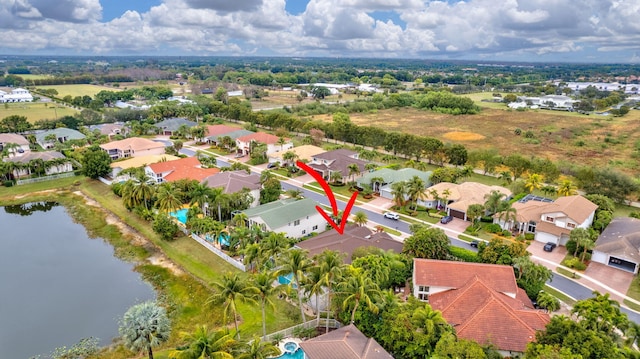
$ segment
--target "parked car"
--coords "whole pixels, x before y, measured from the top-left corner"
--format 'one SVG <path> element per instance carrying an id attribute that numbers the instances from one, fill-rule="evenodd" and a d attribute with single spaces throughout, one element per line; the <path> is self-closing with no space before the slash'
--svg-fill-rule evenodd
<path id="1" fill-rule="evenodd" d="M 453 219 L 453 217 L 451 216 L 445 216 L 441 218 L 440 223 L 445 224 L 446 224 L 452 221 Z"/>
<path id="2" fill-rule="evenodd" d="M 548 242 L 543 246 L 544 251 L 548 252 L 552 252 L 553 250 L 556 246 L 556 244 L 552 242 Z"/>
<path id="3" fill-rule="evenodd" d="M 480 242 L 479 240 L 473 240 L 468 244 L 472 247 L 478 248 L 478 246 Z"/>
<path id="4" fill-rule="evenodd" d="M 238 158 L 244 157 L 244 154 L 242 153 L 238 153 L 233 157 Z"/>
<path id="5" fill-rule="evenodd" d="M 268 170 L 269 169 L 277 168 L 278 166 L 278 164 L 276 163 L 269 163 L 267 166 Z"/>
<path id="6" fill-rule="evenodd" d="M 386 218 L 395 220 L 399 220 L 400 218 L 400 217 L 397 213 L 391 212 L 386 212 L 382 215 Z"/>

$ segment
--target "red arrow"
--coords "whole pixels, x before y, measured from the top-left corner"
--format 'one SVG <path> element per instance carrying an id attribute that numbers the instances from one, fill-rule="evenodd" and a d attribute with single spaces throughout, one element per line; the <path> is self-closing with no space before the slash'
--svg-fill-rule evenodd
<path id="1" fill-rule="evenodd" d="M 296 165 L 312 176 L 321 186 L 325 192 L 330 202 L 334 216 L 337 216 L 339 211 L 335 197 L 333 192 L 326 181 L 322 177 L 320 174 L 303 162 L 297 161 Z M 342 235 L 350 213 L 359 192 L 355 191 L 348 202 L 344 210 L 340 222 L 339 226 L 320 206 L 316 205 L 316 209 L 335 230 Z"/>

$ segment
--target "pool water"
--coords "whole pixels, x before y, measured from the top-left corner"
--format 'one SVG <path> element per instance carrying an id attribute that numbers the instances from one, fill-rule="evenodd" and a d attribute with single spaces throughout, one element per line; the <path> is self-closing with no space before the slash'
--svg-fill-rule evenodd
<path id="1" fill-rule="evenodd" d="M 292 342 L 288 342 L 284 344 L 284 348 L 286 352 L 295 352 L 298 348 L 299 347 L 296 343 Z"/>
<path id="2" fill-rule="evenodd" d="M 229 247 L 229 238 L 228 234 L 224 233 L 223 233 L 219 236 L 219 240 L 218 241 L 221 245 Z M 205 239 L 209 242 L 212 243 L 214 242 L 214 237 L 208 234 L 207 234 Z"/>
<path id="3" fill-rule="evenodd" d="M 292 282 L 293 278 L 293 273 L 290 273 L 290 274 L 278 276 L 278 281 L 279 283 L 284 285 L 288 285 Z"/>
<path id="4" fill-rule="evenodd" d="M 184 224 L 186 224 L 187 220 L 187 215 L 188 209 L 186 208 L 184 208 L 174 212 L 169 213 L 171 214 L 169 215 L 175 218 L 180 222 Z"/>
<path id="5" fill-rule="evenodd" d="M 293 353 L 285 353 L 282 355 L 276 358 L 277 359 L 305 359 L 305 354 L 303 350 L 301 349 L 299 349 Z"/>

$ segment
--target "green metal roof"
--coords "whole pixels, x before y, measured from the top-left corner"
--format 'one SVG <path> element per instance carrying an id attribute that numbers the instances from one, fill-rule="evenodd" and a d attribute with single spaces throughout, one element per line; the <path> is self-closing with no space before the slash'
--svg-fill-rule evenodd
<path id="1" fill-rule="evenodd" d="M 272 202 L 248 209 L 242 212 L 247 215 L 248 218 L 259 217 L 268 225 L 270 229 L 274 230 L 295 221 L 318 213 L 315 207 L 317 204 L 314 200 L 307 198 L 297 200 L 290 198 Z"/>
<path id="2" fill-rule="evenodd" d="M 411 180 L 415 176 L 417 176 L 426 182 L 427 184 L 430 183 L 429 179 L 432 173 L 431 171 L 426 172 L 422 171 L 412 168 L 405 168 L 398 170 L 394 170 L 387 168 L 383 168 L 372 172 L 366 173 L 360 178 L 356 181 L 360 184 L 370 184 L 372 178 L 380 177 L 380 178 L 384 179 L 384 183 L 390 183 L 407 181 Z"/>
<path id="3" fill-rule="evenodd" d="M 37 142 L 44 143 L 47 136 L 51 134 L 55 134 L 57 138 L 62 138 L 66 137 L 66 140 L 84 139 L 86 137 L 82 133 L 76 130 L 60 127 L 62 128 L 57 128 L 40 132 L 35 134 Z"/>

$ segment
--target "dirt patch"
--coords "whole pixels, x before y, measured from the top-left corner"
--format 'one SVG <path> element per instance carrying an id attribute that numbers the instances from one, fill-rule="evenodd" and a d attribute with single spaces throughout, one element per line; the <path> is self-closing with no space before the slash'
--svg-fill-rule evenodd
<path id="1" fill-rule="evenodd" d="M 80 191 L 75 191 L 73 193 L 83 198 L 86 204 L 94 207 L 101 208 L 105 213 L 105 220 L 107 224 L 116 226 L 124 237 L 129 239 L 134 245 L 143 247 L 153 254 L 146 259 L 149 263 L 169 269 L 173 274 L 178 275 L 184 274 L 183 270 L 165 256 L 155 245 L 133 228 L 122 221 L 117 216 L 101 207 L 98 202 L 97 202 Z"/>
<path id="2" fill-rule="evenodd" d="M 476 133 L 470 132 L 448 132 L 443 135 L 444 138 L 455 141 L 475 141 L 485 139 L 486 137 L 482 135 Z"/>

